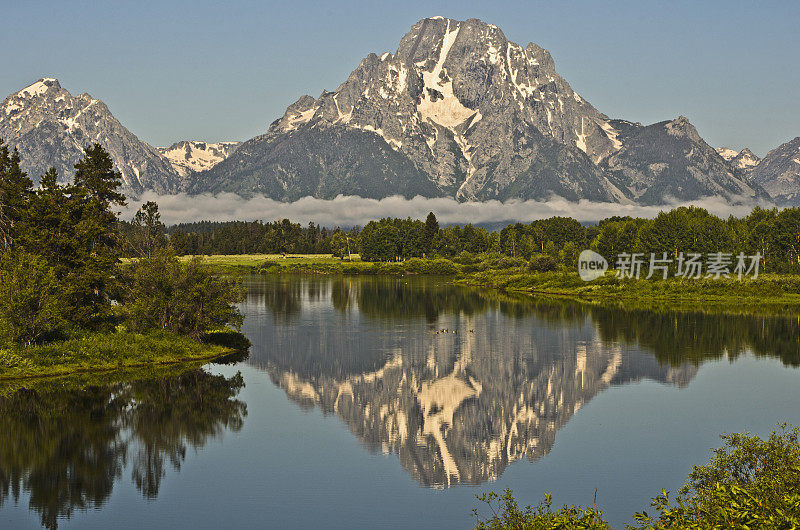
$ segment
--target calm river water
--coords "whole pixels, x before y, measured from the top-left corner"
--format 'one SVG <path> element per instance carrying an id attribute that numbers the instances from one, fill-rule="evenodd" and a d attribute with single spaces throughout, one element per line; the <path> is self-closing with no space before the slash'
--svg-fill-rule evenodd
<path id="1" fill-rule="evenodd" d="M 781 420 L 800 424 L 800 322 L 797 316 L 752 317 L 597 308 L 452 286 L 432 278 L 248 278 L 244 331 L 253 343 L 248 360 L 186 372 L 150 376 L 77 390 L 58 383 L 0 394 L 0 528 L 52 527 L 101 528 L 471 527 L 476 494 L 510 486 L 522 504 L 537 504 L 549 490 L 556 505 L 598 503 L 614 526 L 622 527 L 663 488 L 676 491 L 693 464 L 707 461 L 720 433 L 745 430 L 765 436 Z"/>

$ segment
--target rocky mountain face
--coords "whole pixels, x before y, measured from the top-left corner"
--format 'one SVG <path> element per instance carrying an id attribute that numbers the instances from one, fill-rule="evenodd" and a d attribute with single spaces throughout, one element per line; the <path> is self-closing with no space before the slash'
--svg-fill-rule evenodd
<path id="1" fill-rule="evenodd" d="M 56 79 L 43 78 L 18 92 L 10 95 L 0 105 L 0 138 L 11 147 L 19 150 L 23 168 L 35 182 L 49 167 L 56 167 L 62 180 L 71 180 L 74 170 L 74 164 L 82 158 L 84 149 L 96 142 L 101 144 L 110 154 L 123 178 L 126 192 L 136 194 L 148 189 L 163 193 L 178 191 L 180 181 L 179 176 L 165 158 L 151 146 L 141 141 L 118 121 L 103 102 L 85 93 L 73 97 Z"/>
<path id="2" fill-rule="evenodd" d="M 750 175 L 751 180 L 760 185 L 779 203 L 800 205 L 800 136 L 790 141 L 769 152 L 752 171 Z"/>
<path id="3" fill-rule="evenodd" d="M 628 190 L 632 199 L 643 204 L 659 204 L 670 200 L 687 201 L 706 196 L 723 196 L 734 202 L 762 199 L 769 200 L 769 196 L 757 185 L 749 183 L 742 172 L 735 168 L 701 138 L 697 131 L 685 117 L 681 116 L 675 120 L 662 122 L 647 126 L 619 120 L 612 121 L 622 147 L 600 163 L 618 188 Z"/>
<path id="4" fill-rule="evenodd" d="M 208 170 L 229 156 L 238 146 L 240 142 L 223 142 L 213 143 L 189 140 L 177 142 L 168 147 L 162 147 L 156 148 L 170 163 L 175 171 L 182 177 L 186 177 L 194 173 Z"/>
<path id="5" fill-rule="evenodd" d="M 546 199 L 556 195 L 572 200 L 659 203 L 674 199 L 692 200 L 705 195 L 721 195 L 734 201 L 765 197 L 759 186 L 747 182 L 737 168 L 705 143 L 685 117 L 647 127 L 606 117 L 585 100 L 557 73 L 550 53 L 533 43 L 524 47 L 508 40 L 499 28 L 475 19 L 460 21 L 436 17 L 419 21 L 401 40 L 396 52 L 367 56 L 340 87 L 317 98 L 303 96 L 269 127 L 267 133 L 244 143 L 235 154 L 196 180 L 191 191 L 231 191 L 245 195 L 263 192 L 276 199 L 291 200 L 307 195 L 329 198 L 341 193 L 381 198 L 392 194 L 454 197 L 460 200 Z"/>

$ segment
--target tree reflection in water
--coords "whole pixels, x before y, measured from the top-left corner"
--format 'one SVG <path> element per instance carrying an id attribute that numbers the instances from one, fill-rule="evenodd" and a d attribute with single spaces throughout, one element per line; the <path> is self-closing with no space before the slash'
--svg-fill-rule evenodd
<path id="1" fill-rule="evenodd" d="M 22 491 L 29 492 L 29 507 L 40 515 L 42 526 L 55 529 L 60 518 L 69 518 L 74 511 L 102 505 L 110 496 L 115 482 L 121 478 L 126 464 L 130 463 L 132 481 L 146 498 L 155 498 L 169 466 L 179 471 L 188 447 L 198 449 L 227 430 L 240 431 L 247 413 L 246 404 L 235 398 L 245 385 L 241 374 L 228 378 L 196 369 L 177 376 L 141 380 L 75 390 L 19 390 L 9 396 L 0 397 L 0 506 L 11 497 L 16 504 Z"/>

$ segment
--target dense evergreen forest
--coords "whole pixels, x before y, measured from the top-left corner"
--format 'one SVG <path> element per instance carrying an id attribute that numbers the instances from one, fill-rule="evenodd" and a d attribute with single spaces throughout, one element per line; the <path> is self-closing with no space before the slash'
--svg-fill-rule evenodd
<path id="1" fill-rule="evenodd" d="M 661 213 L 653 219 L 626 217 L 610 217 L 592 225 L 586 225 L 568 217 L 554 217 L 525 224 L 512 224 L 495 233 L 472 225 L 440 227 L 433 212 L 424 221 L 408 219 L 380 219 L 348 230 L 324 228 L 311 223 L 306 227 L 288 220 L 269 222 L 203 222 L 177 225 L 165 230 L 176 252 L 189 255 L 294 253 L 299 254 L 333 254 L 340 257 L 358 253 L 363 261 L 394 261 L 417 257 L 443 257 L 467 262 L 474 256 L 488 253 L 524 261 L 549 259 L 572 267 L 582 249 L 592 248 L 612 263 L 620 252 L 667 253 L 673 257 L 680 253 L 742 252 L 748 255 L 761 254 L 763 272 L 800 272 L 800 208 L 774 209 L 756 208 L 744 218 L 729 217 L 724 220 L 698 207 L 681 207 Z"/>

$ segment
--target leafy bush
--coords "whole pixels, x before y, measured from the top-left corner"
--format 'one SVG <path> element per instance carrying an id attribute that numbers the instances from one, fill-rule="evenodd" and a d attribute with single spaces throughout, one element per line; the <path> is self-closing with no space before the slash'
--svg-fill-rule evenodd
<path id="1" fill-rule="evenodd" d="M 526 266 L 526 261 L 522 258 L 517 258 L 496 254 L 486 254 L 482 260 L 466 268 L 471 271 L 476 271 L 480 272 L 488 270 L 502 270 Z"/>
<path id="2" fill-rule="evenodd" d="M 345 264 L 342 270 L 343 274 L 351 274 L 355 275 L 361 273 L 362 269 L 362 268 L 355 264 L 351 263 L 349 264 Z"/>
<path id="3" fill-rule="evenodd" d="M 427 261 L 420 258 L 411 258 L 405 261 L 402 265 L 405 271 L 411 273 L 423 273 L 427 265 Z"/>
<path id="4" fill-rule="evenodd" d="M 475 263 L 478 259 L 473 253 L 467 251 L 463 251 L 456 255 L 453 259 L 454 262 L 463 265 L 471 265 Z"/>
<path id="5" fill-rule="evenodd" d="M 224 328 L 212 330 L 202 334 L 201 339 L 204 344 L 210 344 L 222 346 L 237 350 L 248 350 L 252 344 L 246 336 L 242 332 L 227 328 Z"/>
<path id="6" fill-rule="evenodd" d="M 205 331 L 230 324 L 237 326 L 241 324 L 242 316 L 234 304 L 243 298 L 244 293 L 239 282 L 235 279 L 215 276 L 201 265 L 199 259 L 193 259 L 187 264 L 181 264 L 170 251 L 163 251 L 135 262 L 131 269 L 123 307 L 127 314 L 130 328 L 137 331 L 147 331 L 155 329 L 162 329 L 199 339 Z"/>
<path id="7" fill-rule="evenodd" d="M 652 505 L 659 514 L 653 518 L 645 512 L 634 515 L 644 528 L 800 528 L 800 445 L 798 441 L 798 428 L 788 428 L 784 425 L 765 440 L 747 433 L 722 435 L 724 446 L 714 450 L 714 456 L 708 464 L 694 467 L 680 493 L 685 497 L 670 501 L 668 492 L 664 491 L 654 499 Z"/>
<path id="8" fill-rule="evenodd" d="M 0 263 L 0 333 L 15 343 L 30 345 L 48 333 L 54 331 L 62 321 L 62 306 L 59 297 L 60 287 L 54 272 L 45 259 L 36 255 L 16 251 L 5 255 Z"/>
<path id="9" fill-rule="evenodd" d="M 457 265 L 450 260 L 442 258 L 431 260 L 425 260 L 418 258 L 412 258 L 402 263 L 402 268 L 403 272 L 418 274 L 437 275 L 453 275 L 458 273 L 459 269 Z"/>
<path id="10" fill-rule="evenodd" d="M 714 455 L 708 464 L 693 467 L 686 484 L 680 491 L 682 496 L 671 500 L 667 491 L 663 490 L 652 502 L 657 514 L 652 516 L 644 512 L 635 514 L 634 518 L 641 526 L 628 528 L 652 529 L 758 528 L 769 529 L 794 529 L 800 527 L 800 429 L 783 424 L 765 440 L 748 433 L 723 435 L 724 445 L 714 450 Z M 477 509 L 473 510 L 477 529 L 605 529 L 610 527 L 596 507 L 565 506 L 557 511 L 553 511 L 551 495 L 547 494 L 543 503 L 534 508 L 528 506 L 521 510 L 509 488 L 500 496 L 493 492 L 477 496 L 478 500 L 487 504 L 492 516 L 485 520 L 481 519 Z"/>
<path id="11" fill-rule="evenodd" d="M 480 501 L 486 503 L 492 513 L 491 517 L 486 520 L 481 519 L 476 508 L 473 512 L 476 522 L 476 530 L 523 529 L 540 530 L 573 529 L 607 529 L 611 528 L 603 518 L 602 512 L 593 507 L 565 506 L 554 512 L 552 505 L 552 498 L 549 493 L 545 495 L 545 500 L 535 508 L 530 506 L 520 509 L 510 489 L 506 488 L 501 496 L 493 492 L 476 496 Z"/>
<path id="12" fill-rule="evenodd" d="M 265 260 L 258 268 L 259 272 L 264 273 L 272 273 L 279 272 L 281 266 L 280 263 L 274 260 Z"/>
<path id="13" fill-rule="evenodd" d="M 426 274 L 439 275 L 453 275 L 458 273 L 459 269 L 457 265 L 451 261 L 446 259 L 437 259 L 428 262 L 425 271 Z"/>
<path id="14" fill-rule="evenodd" d="M 542 272 L 555 271 L 557 268 L 556 260 L 551 256 L 544 254 L 533 254 L 528 264 L 528 270 L 535 272 Z"/>

